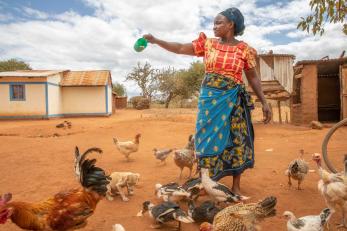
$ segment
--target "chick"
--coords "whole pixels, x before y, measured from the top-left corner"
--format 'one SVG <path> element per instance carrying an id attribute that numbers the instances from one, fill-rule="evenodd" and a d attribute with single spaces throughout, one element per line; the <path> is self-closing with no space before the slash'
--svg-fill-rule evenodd
<path id="1" fill-rule="evenodd" d="M 304 155 L 304 150 L 301 149 L 300 152 L 300 158 L 294 160 L 290 162 L 290 163 L 287 170 L 286 169 L 285 173 L 288 177 L 288 184 L 290 188 L 292 184 L 291 179 L 291 178 L 298 181 L 298 185 L 297 189 L 299 190 L 303 189 L 301 188 L 301 184 L 308 172 L 309 167 L 308 166 L 307 162 L 306 162 L 302 159 L 303 153 Z"/>
<path id="2" fill-rule="evenodd" d="M 153 150 L 155 158 L 161 161 L 161 163 L 162 163 L 166 164 L 166 160 L 167 158 L 173 150 L 174 149 L 167 149 L 159 150 L 155 148 Z"/>

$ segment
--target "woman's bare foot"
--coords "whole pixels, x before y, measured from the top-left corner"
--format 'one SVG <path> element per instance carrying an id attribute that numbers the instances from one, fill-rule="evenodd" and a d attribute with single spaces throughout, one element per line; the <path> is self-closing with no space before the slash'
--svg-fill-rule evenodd
<path id="1" fill-rule="evenodd" d="M 236 194 L 241 195 L 241 193 L 240 188 L 236 187 L 233 187 L 231 190 L 232 192 Z"/>

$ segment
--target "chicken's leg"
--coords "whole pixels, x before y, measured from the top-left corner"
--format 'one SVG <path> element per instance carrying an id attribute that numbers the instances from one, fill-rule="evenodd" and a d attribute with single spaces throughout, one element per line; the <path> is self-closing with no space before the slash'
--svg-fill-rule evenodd
<path id="1" fill-rule="evenodd" d="M 188 178 L 189 180 L 191 178 L 192 170 L 192 168 L 190 168 L 190 172 Z"/>
<path id="2" fill-rule="evenodd" d="M 347 226 L 345 218 L 345 210 L 346 209 L 342 208 L 342 220 L 341 224 L 337 224 L 337 229 L 344 228 L 342 229 L 347 229 Z"/>
<path id="3" fill-rule="evenodd" d="M 291 178 L 288 174 L 288 186 L 291 187 L 292 185 Z"/>
<path id="4" fill-rule="evenodd" d="M 183 168 L 181 168 L 181 170 L 179 178 L 180 180 L 182 177 Z"/>
<path id="5" fill-rule="evenodd" d="M 301 190 L 303 189 L 300 187 L 302 181 L 300 180 L 298 180 L 298 188 L 296 189 Z"/>

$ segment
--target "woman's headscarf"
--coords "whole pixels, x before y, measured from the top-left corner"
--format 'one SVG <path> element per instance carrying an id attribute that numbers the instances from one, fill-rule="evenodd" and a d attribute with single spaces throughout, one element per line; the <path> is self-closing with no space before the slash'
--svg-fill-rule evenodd
<path id="1" fill-rule="evenodd" d="M 242 35 L 245 28 L 244 22 L 244 18 L 242 14 L 238 8 L 232 7 L 233 8 L 229 8 L 221 12 L 220 14 L 226 17 L 230 21 L 234 22 L 234 24 L 235 32 L 234 30 L 235 35 Z"/>

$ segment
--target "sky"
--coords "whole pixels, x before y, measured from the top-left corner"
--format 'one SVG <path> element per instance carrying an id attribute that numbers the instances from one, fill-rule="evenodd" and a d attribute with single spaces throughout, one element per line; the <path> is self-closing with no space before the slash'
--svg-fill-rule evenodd
<path id="1" fill-rule="evenodd" d="M 15 58 L 28 63 L 33 69 L 72 70 L 86 70 L 99 69 L 111 71 L 113 81 L 125 85 L 129 97 L 139 94 L 139 90 L 133 82 L 125 82 L 125 77 L 139 61 L 142 65 L 147 61 L 155 68 L 173 67 L 177 69 L 189 67 L 190 63 L 199 59 L 194 57 L 170 53 L 151 43 L 143 52 L 138 53 L 133 50 L 134 41 L 146 33 L 150 33 L 159 38 L 169 41 L 187 43 L 197 38 L 200 32 L 206 33 L 208 37 L 212 37 L 213 18 L 220 12 L 230 7 L 238 7 L 245 17 L 246 31 L 238 39 L 246 42 L 253 47 L 260 53 L 267 53 L 270 49 L 275 53 L 293 54 L 296 58 L 295 62 L 307 59 L 319 59 L 327 55 L 331 58 L 337 58 L 343 50 L 347 50 L 347 36 L 342 34 L 342 24 L 327 24 L 324 36 L 314 36 L 295 29 L 301 17 L 305 17 L 310 13 L 309 0 L 276 1 L 266 0 L 92 0 L 0 0 L 0 60 Z"/>

